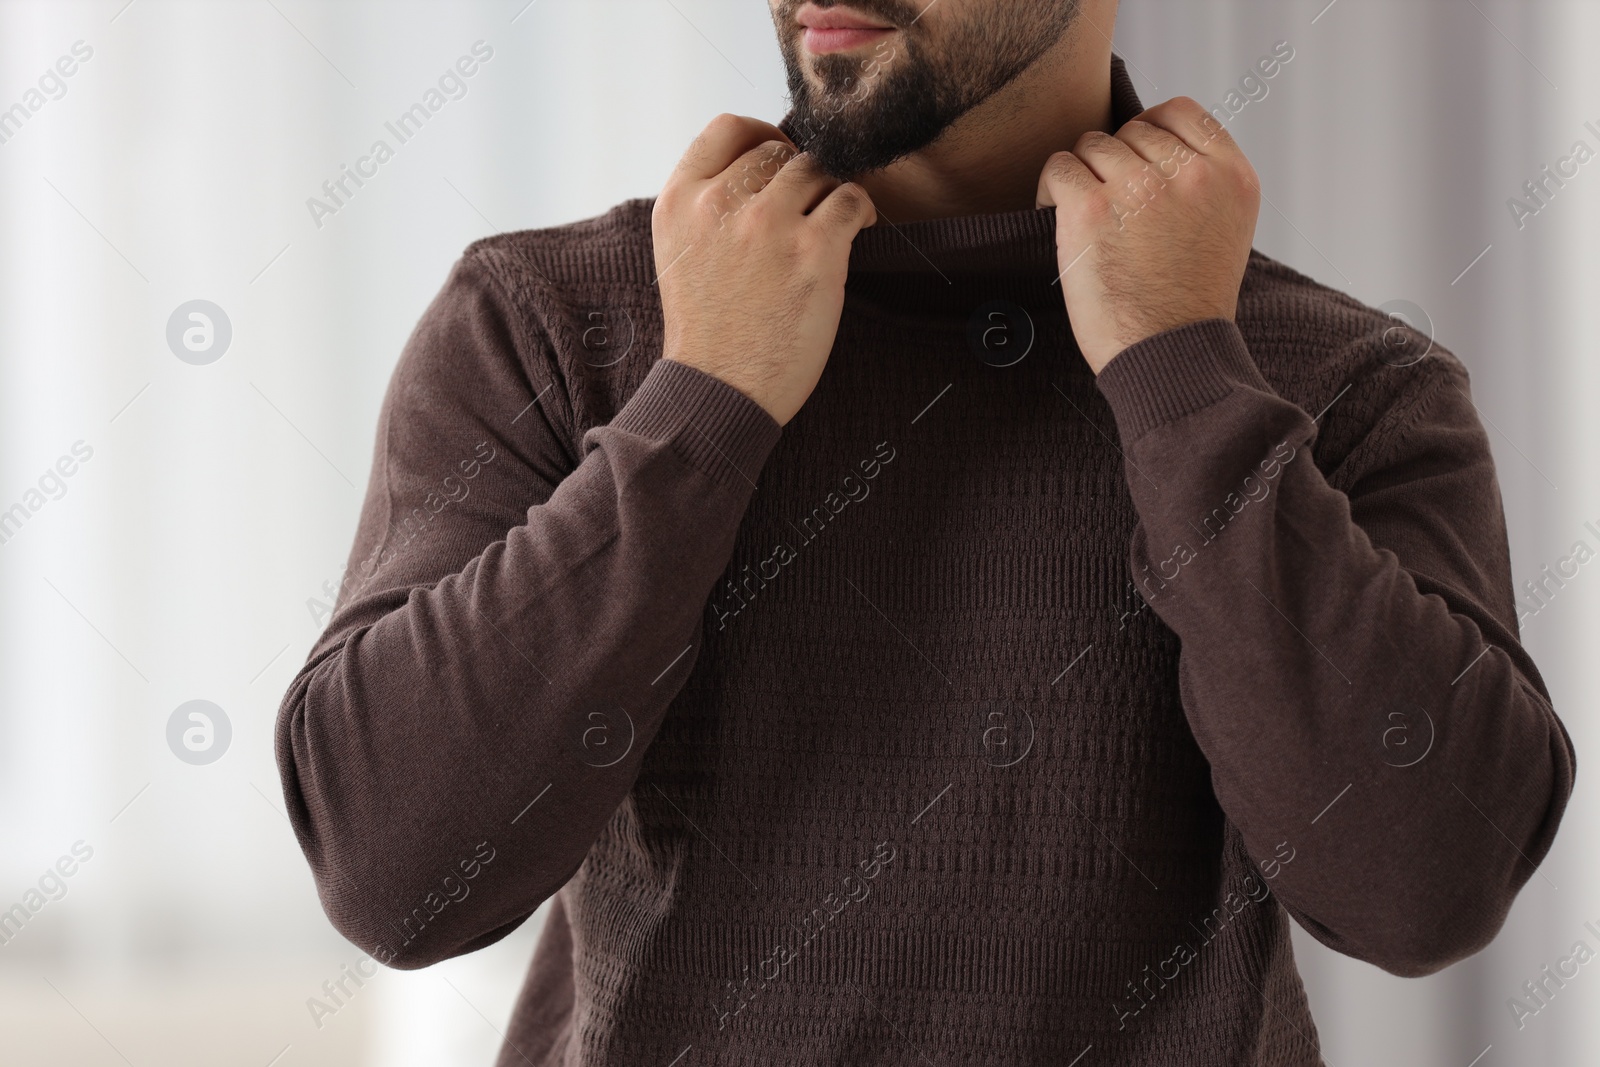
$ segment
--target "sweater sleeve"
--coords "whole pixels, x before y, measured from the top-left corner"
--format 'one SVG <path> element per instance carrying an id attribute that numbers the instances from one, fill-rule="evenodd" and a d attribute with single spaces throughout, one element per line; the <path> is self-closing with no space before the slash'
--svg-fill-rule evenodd
<path id="1" fill-rule="evenodd" d="M 1516 894 L 1548 851 L 1572 788 L 1575 754 L 1537 670 L 1519 643 L 1502 505 L 1488 442 L 1470 401 L 1465 369 L 1445 355 L 1393 373 L 1409 375 L 1372 430 L 1336 473 L 1349 494 L 1331 486 L 1311 457 L 1317 421 L 1269 387 L 1233 322 L 1213 320 L 1174 329 L 1131 347 L 1106 366 L 1097 381 L 1116 418 L 1138 522 L 1131 544 L 1131 570 L 1141 595 L 1181 642 L 1179 681 L 1185 716 L 1211 768 L 1215 796 L 1288 911 L 1320 942 L 1402 976 L 1429 974 L 1484 947 L 1497 934 Z"/>
<path id="2" fill-rule="evenodd" d="M 704 603 L 728 560 L 759 469 L 780 435 L 778 424 L 755 402 L 718 379 L 678 362 L 658 361 L 609 424 L 587 430 L 574 457 L 559 367 L 531 314 L 513 305 L 492 272 L 470 252 L 455 268 L 407 343 L 382 405 L 373 470 L 337 609 L 282 701 L 275 749 L 289 814 L 327 913 L 341 933 L 385 964 L 416 968 L 490 943 L 510 932 L 570 878 L 635 781 L 645 751 L 695 661 Z"/>

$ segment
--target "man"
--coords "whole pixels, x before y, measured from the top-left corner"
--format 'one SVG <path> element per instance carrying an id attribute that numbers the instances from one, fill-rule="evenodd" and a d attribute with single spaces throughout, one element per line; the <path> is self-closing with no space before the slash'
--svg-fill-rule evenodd
<path id="1" fill-rule="evenodd" d="M 1289 915 L 1327 945 L 1401 975 L 1427 975 L 1485 946 L 1550 845 L 1573 782 L 1574 755 L 1536 668 L 1519 644 L 1498 483 L 1460 362 L 1389 319 L 1252 251 L 1258 180 L 1222 124 L 1185 98 L 1144 111 L 1110 45 L 1116 0 L 854 0 L 850 5 L 771 0 L 795 107 L 780 126 L 722 115 L 694 142 L 660 195 L 566 227 L 498 236 L 470 247 L 411 337 L 385 400 L 368 494 L 337 611 L 285 699 L 277 733 L 285 796 L 330 918 L 347 937 L 393 967 L 418 967 L 493 943 L 552 900 L 500 1064 L 1317 1064 L 1318 1040 L 1291 954 Z"/>

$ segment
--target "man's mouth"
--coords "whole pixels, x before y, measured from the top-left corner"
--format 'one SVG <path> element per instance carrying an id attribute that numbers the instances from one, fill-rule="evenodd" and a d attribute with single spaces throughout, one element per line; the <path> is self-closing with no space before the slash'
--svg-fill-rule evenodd
<path id="1" fill-rule="evenodd" d="M 802 28 L 802 37 L 806 50 L 813 55 L 818 55 L 849 51 L 873 44 L 898 31 L 894 27 L 845 7 L 837 6 L 822 8 L 812 3 L 805 3 L 797 13 L 797 22 Z"/>

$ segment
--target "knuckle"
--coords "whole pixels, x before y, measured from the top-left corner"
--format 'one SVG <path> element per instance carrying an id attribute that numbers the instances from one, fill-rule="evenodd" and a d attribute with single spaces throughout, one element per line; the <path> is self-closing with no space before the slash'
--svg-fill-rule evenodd
<path id="1" fill-rule="evenodd" d="M 1075 198 L 1069 210 L 1074 220 L 1081 225 L 1092 227 L 1099 227 L 1111 221 L 1118 214 L 1112 199 L 1103 193 L 1091 191 L 1085 195 Z"/>
<path id="2" fill-rule="evenodd" d="M 835 205 L 833 214 L 847 219 L 854 217 L 866 207 L 867 199 L 863 191 L 853 186 L 842 186 L 831 195 Z"/>
<path id="3" fill-rule="evenodd" d="M 1229 147 L 1234 147 L 1233 139 L 1221 122 L 1207 111 L 1201 116 L 1197 118 L 1196 124 L 1206 144 L 1214 144 Z"/>
<path id="4" fill-rule="evenodd" d="M 670 182 L 658 194 L 652 207 L 652 223 L 660 222 L 674 214 L 678 205 L 678 192 L 675 184 Z"/>
<path id="5" fill-rule="evenodd" d="M 1045 181 L 1051 185 L 1069 184 L 1074 160 L 1070 153 L 1058 152 L 1051 155 L 1046 161 L 1043 171 Z"/>
<path id="6" fill-rule="evenodd" d="M 831 226 L 841 228 L 849 226 L 866 213 L 868 209 L 868 201 L 862 193 L 852 189 L 837 192 L 831 196 L 824 222 Z"/>
<path id="7" fill-rule="evenodd" d="M 1090 130 L 1081 135 L 1074 148 L 1074 152 L 1078 152 L 1106 147 L 1110 141 L 1116 140 L 1112 136 L 1097 130 Z"/>
<path id="8" fill-rule="evenodd" d="M 1259 177 L 1252 165 L 1241 156 L 1238 164 L 1229 169 L 1237 192 L 1247 198 L 1258 198 L 1260 194 L 1260 182 Z"/>
<path id="9" fill-rule="evenodd" d="M 731 215 L 736 214 L 737 204 L 724 187 L 710 185 L 701 190 L 694 198 L 695 213 L 699 218 L 700 223 L 709 227 L 715 227 L 726 223 Z"/>
<path id="10" fill-rule="evenodd" d="M 1073 157 L 1071 152 L 1062 150 L 1052 153 L 1045 162 L 1045 169 L 1053 174 L 1069 166 Z"/>
<path id="11" fill-rule="evenodd" d="M 1097 183 L 1087 172 L 1082 162 L 1072 155 L 1063 155 L 1051 164 L 1049 181 L 1070 190 L 1087 190 Z"/>

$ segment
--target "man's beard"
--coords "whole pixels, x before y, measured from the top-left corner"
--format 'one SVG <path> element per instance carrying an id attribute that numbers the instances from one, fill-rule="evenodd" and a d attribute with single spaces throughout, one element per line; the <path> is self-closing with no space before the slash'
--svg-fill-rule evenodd
<path id="1" fill-rule="evenodd" d="M 903 0 L 851 0 L 849 6 L 894 25 L 899 31 L 893 44 L 863 58 L 837 53 L 812 58 L 821 88 L 812 87 L 802 68 L 800 33 L 788 34 L 801 0 L 785 0 L 776 14 L 792 109 L 781 126 L 800 149 L 812 155 L 824 172 L 843 182 L 880 169 L 934 142 L 963 115 L 1005 87 L 1062 38 L 1079 11 L 1079 0 L 1007 0 L 941 28 L 938 40 L 928 40 L 928 27 L 918 21 L 922 0 L 915 7 Z M 822 7 L 832 6 L 829 0 L 816 0 Z"/>

